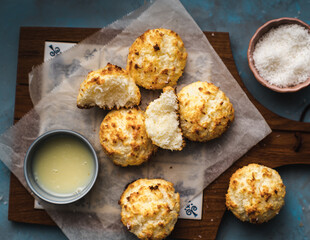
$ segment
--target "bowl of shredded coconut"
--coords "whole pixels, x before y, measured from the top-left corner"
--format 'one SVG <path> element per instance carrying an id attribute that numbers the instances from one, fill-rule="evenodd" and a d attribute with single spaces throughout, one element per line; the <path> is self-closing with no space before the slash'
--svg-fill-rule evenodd
<path id="1" fill-rule="evenodd" d="M 298 19 L 294 18 L 279 18 L 268 22 L 261 26 L 255 33 L 250 41 L 248 51 L 248 58 L 249 66 L 255 77 L 262 85 L 278 92 L 295 92 L 309 85 L 310 83 L 310 26 Z"/>

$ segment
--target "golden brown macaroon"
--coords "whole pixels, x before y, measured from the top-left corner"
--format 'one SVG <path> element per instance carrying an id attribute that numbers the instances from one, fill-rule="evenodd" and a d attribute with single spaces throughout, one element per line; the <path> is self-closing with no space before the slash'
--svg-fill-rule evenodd
<path id="1" fill-rule="evenodd" d="M 141 109 L 134 108 L 132 109 L 124 109 L 114 110 L 108 113 L 101 123 L 99 136 L 100 138 L 100 142 L 104 150 L 117 166 L 118 165 L 125 167 L 129 165 L 139 165 L 148 160 L 152 154 L 156 151 L 157 148 L 148 137 L 145 128 L 145 118 L 144 113 Z"/>
<path id="2" fill-rule="evenodd" d="M 227 130 L 234 119 L 234 109 L 227 96 L 212 83 L 202 82 L 198 81 L 186 86 L 177 94 L 179 102 L 181 127 L 185 137 L 193 141 L 198 141 L 202 142 L 211 140 L 220 136 Z"/>
<path id="3" fill-rule="evenodd" d="M 281 208 L 284 204 L 285 191 L 285 187 L 280 176 L 276 170 L 257 164 L 249 164 L 249 165 L 239 169 L 231 176 L 228 191 L 226 195 L 226 205 L 228 209 L 232 211 L 237 218 L 243 221 L 248 221 L 251 223 L 261 223 L 266 222 L 278 214 Z"/>
<path id="4" fill-rule="evenodd" d="M 178 80 L 182 75 L 186 64 L 187 54 L 182 40 L 179 35 L 171 30 L 160 28 L 162 29 L 154 29 L 146 31 L 144 34 L 137 38 L 130 48 L 127 61 L 127 70 L 130 76 L 133 78 L 137 85 L 141 86 L 147 89 L 161 89 L 167 86 L 172 86 L 176 85 Z"/>
<path id="5" fill-rule="evenodd" d="M 77 99 L 77 106 L 80 108 L 90 108 L 96 106 L 105 109 L 119 108 L 123 107 L 127 108 L 132 107 L 140 103 L 141 96 L 139 88 L 131 78 L 129 78 L 127 71 L 115 65 L 109 63 L 105 68 L 90 72 L 85 80 L 82 82 Z"/>
<path id="6" fill-rule="evenodd" d="M 154 144 L 162 148 L 172 150 L 182 150 L 185 144 L 180 126 L 178 112 L 179 108 L 178 104 L 177 97 L 173 88 L 169 86 L 163 89 L 163 92 L 158 99 L 156 99 L 149 104 L 147 108 L 145 113 L 146 117 L 145 121 L 146 129 L 148 135 L 151 139 Z"/>
<path id="7" fill-rule="evenodd" d="M 121 196 L 119 203 L 121 206 L 121 221 L 128 230 L 136 235 L 139 239 L 152 240 L 158 240 L 166 238 L 172 231 L 177 220 L 180 208 L 180 198 L 178 193 L 176 193 L 172 183 L 162 179 L 139 179 L 128 186 Z"/>

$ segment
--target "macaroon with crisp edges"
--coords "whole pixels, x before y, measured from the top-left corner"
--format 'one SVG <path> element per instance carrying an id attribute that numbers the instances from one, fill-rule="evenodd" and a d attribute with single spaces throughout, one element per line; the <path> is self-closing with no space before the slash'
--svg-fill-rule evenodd
<path id="1" fill-rule="evenodd" d="M 167 86 L 175 86 L 178 80 L 182 75 L 186 64 L 187 54 L 184 44 L 180 36 L 172 30 L 160 28 L 161 29 L 155 29 L 149 30 L 136 39 L 130 48 L 127 61 L 127 70 L 131 78 L 133 78 L 137 85 L 141 86 L 147 89 L 162 89 Z"/>
<path id="2" fill-rule="evenodd" d="M 268 221 L 278 214 L 284 203 L 284 198 L 286 193 L 284 185 L 280 176 L 277 171 L 265 166 L 257 164 L 249 164 L 249 165 L 239 169 L 231 176 L 228 190 L 226 196 L 226 205 L 228 209 L 232 211 L 235 216 L 242 221 L 246 221 L 259 224 Z"/>
<path id="3" fill-rule="evenodd" d="M 122 108 L 122 109 L 112 111 L 107 114 L 101 123 L 99 136 L 102 147 L 109 157 L 113 160 L 114 164 L 125 167 L 128 166 L 135 166 L 146 162 L 157 149 L 156 145 L 153 145 L 151 140 L 146 133 L 145 124 L 145 112 L 137 108 L 127 109 Z"/>
<path id="4" fill-rule="evenodd" d="M 152 240 L 158 240 L 166 238 L 172 231 L 177 221 L 180 209 L 180 197 L 178 193 L 176 193 L 172 183 L 162 179 L 139 179 L 129 185 L 123 193 L 120 199 L 119 203 L 121 207 L 121 221 L 128 230 L 136 235 L 139 239 Z"/>
<path id="5" fill-rule="evenodd" d="M 229 99 L 223 91 L 222 91 L 212 83 L 197 81 L 182 88 L 180 92 L 177 94 L 180 108 L 180 118 L 181 126 L 184 136 L 190 140 L 203 142 L 208 141 L 221 136 L 230 126 L 234 119 L 234 109 Z"/>

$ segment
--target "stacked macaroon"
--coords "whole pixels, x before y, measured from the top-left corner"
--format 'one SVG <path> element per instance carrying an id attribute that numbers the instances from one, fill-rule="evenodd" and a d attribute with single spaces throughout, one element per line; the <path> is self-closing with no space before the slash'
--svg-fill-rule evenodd
<path id="1" fill-rule="evenodd" d="M 89 73 L 85 81 L 81 84 L 77 102 L 78 108 L 89 108 L 95 106 L 111 110 L 102 121 L 99 134 L 100 142 L 106 154 L 112 159 L 115 164 L 123 167 L 140 165 L 148 160 L 158 147 L 173 151 L 181 151 L 185 146 L 184 136 L 193 141 L 205 142 L 220 136 L 226 131 L 234 119 L 234 109 L 227 96 L 217 87 L 211 83 L 205 82 L 195 82 L 186 86 L 177 94 L 174 88 L 185 69 L 187 54 L 183 41 L 178 34 L 170 30 L 161 28 L 147 31 L 135 40 L 129 50 L 126 70 L 114 65 L 109 64 L 104 68 Z M 122 208 L 122 221 L 127 228 L 142 239 L 161 239 L 169 235 L 173 228 L 179 212 L 179 195 L 174 192 L 173 185 L 167 181 L 156 179 L 143 179 L 131 184 L 123 194 L 120 201 Z M 149 104 L 145 112 L 136 106 L 140 105 L 141 97 L 140 91 L 137 85 L 150 90 L 163 89 L 162 95 Z M 152 225 L 148 220 L 152 217 Z"/>

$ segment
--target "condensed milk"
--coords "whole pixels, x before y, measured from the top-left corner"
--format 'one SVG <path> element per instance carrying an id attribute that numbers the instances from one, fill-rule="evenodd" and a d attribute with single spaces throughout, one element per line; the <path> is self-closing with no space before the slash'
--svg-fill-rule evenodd
<path id="1" fill-rule="evenodd" d="M 91 182 L 94 170 L 94 162 L 92 153 L 88 147 L 80 140 L 70 135 L 57 135 L 45 140 L 35 154 L 33 159 L 33 163 L 32 167 L 34 178 L 37 183 L 44 191 L 57 196 L 66 196 L 79 193 L 81 191 Z"/>

